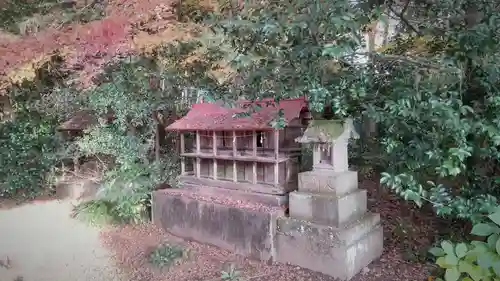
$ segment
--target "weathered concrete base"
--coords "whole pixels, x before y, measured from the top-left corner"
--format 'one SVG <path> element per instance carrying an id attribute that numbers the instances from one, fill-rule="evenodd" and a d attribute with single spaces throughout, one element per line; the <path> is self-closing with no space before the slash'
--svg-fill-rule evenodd
<path id="1" fill-rule="evenodd" d="M 276 243 L 276 261 L 293 264 L 329 275 L 342 280 L 348 280 L 354 276 L 370 263 L 381 255 L 383 250 L 383 233 L 379 215 L 367 213 L 362 219 L 347 224 L 340 228 L 330 227 L 290 218 L 279 218 L 277 222 Z"/>
<path id="2" fill-rule="evenodd" d="M 197 192 L 196 188 L 161 190 L 153 192 L 152 203 L 153 222 L 174 235 L 213 245 L 242 255 L 261 260 L 269 260 L 275 255 L 273 251 L 274 247 L 273 242 L 274 232 L 276 228 L 275 223 L 277 217 L 283 214 L 279 208 L 268 207 L 254 202 L 234 200 L 234 198 L 221 196 L 205 197 L 199 196 L 204 192 Z"/>
<path id="3" fill-rule="evenodd" d="M 335 194 L 321 193 L 313 193 L 297 191 L 290 193 L 289 198 L 290 217 L 300 219 L 312 222 L 326 225 L 337 226 L 353 220 L 362 216 L 367 210 L 367 191 L 358 189 L 354 191 L 340 196 Z"/>

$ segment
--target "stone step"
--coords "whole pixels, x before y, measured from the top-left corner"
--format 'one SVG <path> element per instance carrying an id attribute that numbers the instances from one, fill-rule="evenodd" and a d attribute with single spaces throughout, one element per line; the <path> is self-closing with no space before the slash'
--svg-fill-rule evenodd
<path id="1" fill-rule="evenodd" d="M 358 189 L 350 193 L 339 196 L 335 194 L 321 193 L 314 193 L 297 191 L 289 193 L 289 207 L 290 217 L 309 221 L 321 224 L 333 226 L 338 226 L 363 216 L 367 210 L 367 191 Z"/>

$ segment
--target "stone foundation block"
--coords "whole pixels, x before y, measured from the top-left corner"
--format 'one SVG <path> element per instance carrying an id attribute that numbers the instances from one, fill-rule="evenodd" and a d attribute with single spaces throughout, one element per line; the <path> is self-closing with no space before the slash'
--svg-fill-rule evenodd
<path id="1" fill-rule="evenodd" d="M 71 179 L 67 181 L 60 181 L 56 183 L 55 189 L 56 197 L 59 199 L 70 199 L 75 206 L 83 202 L 89 201 L 96 198 L 98 191 L 101 185 L 89 180 L 79 180 Z"/>
<path id="2" fill-rule="evenodd" d="M 293 192 L 289 194 L 289 205 L 290 217 L 304 220 L 320 224 L 336 226 L 340 225 L 362 216 L 367 211 L 367 194 L 366 190 L 359 190 L 346 194 L 341 197 L 338 197 L 334 194 L 327 194 L 299 192 Z"/>
<path id="3" fill-rule="evenodd" d="M 339 172 L 334 172 L 330 170 L 312 170 L 314 171 L 303 172 L 298 174 L 299 182 L 298 186 L 299 186 L 298 190 L 302 192 L 321 193 L 331 193 L 340 196 L 352 192 L 358 188 L 358 173 L 353 171 Z"/>
<path id="4" fill-rule="evenodd" d="M 273 256 L 273 238 L 276 226 L 276 213 L 270 212 L 257 211 L 220 204 L 181 194 L 172 193 L 167 190 L 154 191 L 152 198 L 152 204 L 153 222 L 167 231 L 177 236 L 216 246 L 244 256 L 267 261 Z"/>
<path id="5" fill-rule="evenodd" d="M 361 219 L 339 228 L 325 226 L 291 218 L 279 218 L 277 222 L 276 243 L 276 260 L 283 263 L 287 263 L 314 270 L 341 280 L 349 280 L 370 263 L 381 256 L 383 249 L 383 233 L 379 216 L 375 214 L 368 214 Z"/>

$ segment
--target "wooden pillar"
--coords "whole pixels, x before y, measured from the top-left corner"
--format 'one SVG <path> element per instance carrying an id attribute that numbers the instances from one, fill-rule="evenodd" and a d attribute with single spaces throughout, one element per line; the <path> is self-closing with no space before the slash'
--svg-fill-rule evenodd
<path id="1" fill-rule="evenodd" d="M 232 134 L 232 146 L 233 158 L 236 157 L 237 153 L 237 146 L 236 131 L 233 131 Z M 236 160 L 233 160 L 233 182 L 237 182 L 237 164 Z"/>
<path id="2" fill-rule="evenodd" d="M 212 139 L 213 145 L 212 147 L 214 159 L 213 160 L 213 179 L 216 180 L 217 180 L 217 159 L 215 158 L 217 154 L 217 135 L 216 131 L 213 131 Z"/>
<path id="3" fill-rule="evenodd" d="M 252 155 L 255 159 L 257 156 L 257 136 L 256 131 L 252 131 L 252 149 L 253 147 L 252 153 Z M 255 160 L 253 162 L 252 183 L 255 184 L 257 183 L 257 163 Z"/>
<path id="4" fill-rule="evenodd" d="M 278 186 L 279 182 L 279 138 L 279 130 L 275 129 L 274 132 L 274 156 L 275 160 L 274 167 L 274 185 Z"/>
<path id="5" fill-rule="evenodd" d="M 196 131 L 196 155 L 197 153 L 196 162 L 196 177 L 199 178 L 201 177 L 201 160 L 199 156 L 201 153 L 200 131 Z"/>
<path id="6" fill-rule="evenodd" d="M 180 132 L 180 145 L 181 163 L 181 175 L 185 175 L 186 173 L 186 168 L 185 157 L 181 155 L 184 153 L 185 153 L 185 137 L 184 132 Z"/>

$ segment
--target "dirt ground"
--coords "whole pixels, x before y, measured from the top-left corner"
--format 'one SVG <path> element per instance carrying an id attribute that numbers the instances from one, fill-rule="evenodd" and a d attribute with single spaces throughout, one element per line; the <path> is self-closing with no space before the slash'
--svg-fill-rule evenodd
<path id="1" fill-rule="evenodd" d="M 120 267 L 127 270 L 132 280 L 157 281 L 220 281 L 221 271 L 228 269 L 232 263 L 239 271 L 244 280 L 263 281 L 335 281 L 333 278 L 295 266 L 280 264 L 274 264 L 270 265 L 262 262 L 247 259 L 218 248 L 190 241 L 184 241 L 168 234 L 151 225 L 129 226 L 110 230 L 102 233 L 102 238 L 107 247 L 116 254 L 115 260 Z M 388 249 L 380 260 L 368 266 L 357 276 L 351 281 L 379 281 L 408 280 L 422 281 L 428 279 L 428 269 L 422 264 L 406 262 L 399 255 Z M 149 255 L 153 249 L 161 243 L 168 243 L 181 246 L 189 251 L 188 257 L 177 265 L 164 269 L 159 269 L 149 263 Z"/>
<path id="2" fill-rule="evenodd" d="M 279 264 L 270 265 L 265 263 L 247 259 L 217 248 L 191 241 L 185 241 L 177 237 L 170 235 L 150 224 L 136 226 L 127 226 L 111 229 L 102 233 L 101 237 L 104 243 L 115 255 L 115 263 L 130 274 L 132 280 L 155 281 L 213 281 L 220 280 L 221 272 L 226 269 L 232 264 L 239 270 L 243 280 L 262 281 L 334 281 L 330 277 L 294 266 Z M 422 253 L 426 251 L 438 234 L 435 230 L 437 225 L 441 223 L 431 214 L 421 210 L 416 210 L 409 205 L 379 189 L 375 180 L 364 180 L 360 187 L 368 189 L 370 206 L 371 211 L 380 213 L 384 224 L 385 239 L 384 243 L 385 249 L 383 256 L 377 261 L 368 266 L 352 280 L 357 281 L 386 281 L 399 280 L 418 281 L 429 280 L 432 267 L 424 261 Z M 164 242 L 182 246 L 189 251 L 189 256 L 178 264 L 166 269 L 158 269 L 149 263 L 149 256 L 153 249 Z"/>
<path id="3" fill-rule="evenodd" d="M 15 202 L 0 201 L 0 280 L 10 281 L 19 276 L 23 276 L 25 281 L 86 280 L 113 281 L 117 280 L 142 281 L 219 281 L 222 271 L 233 265 L 237 268 L 244 280 L 263 281 L 334 281 L 330 277 L 294 266 L 281 264 L 271 264 L 250 260 L 221 249 L 191 241 L 187 241 L 171 235 L 150 224 L 131 226 L 111 227 L 104 229 L 93 228 L 70 218 L 71 206 L 70 202 L 46 199 L 20 205 Z M 352 281 L 388 281 L 397 280 L 420 281 L 428 280 L 432 267 L 425 260 L 425 252 L 440 234 L 438 230 L 448 227 L 445 222 L 436 219 L 432 213 L 425 210 L 419 210 L 379 188 L 376 179 L 365 179 L 359 186 L 368 190 L 370 210 L 381 214 L 385 235 L 384 246 L 385 250 L 381 258 L 362 270 Z M 165 269 L 158 269 L 149 262 L 149 254 L 161 243 L 178 244 L 188 251 L 189 255 L 177 264 Z"/>
<path id="4" fill-rule="evenodd" d="M 0 207 L 0 280 L 5 281 L 19 280 L 30 281 L 87 281 L 91 280 L 108 281 L 122 281 L 129 280 L 113 263 L 111 257 L 112 253 L 102 246 L 100 239 L 100 229 L 89 226 L 70 217 L 72 206 L 69 200 L 47 200 L 18 205 L 13 202 L 1 202 Z M 20 277 L 23 279 L 14 279 Z"/>

